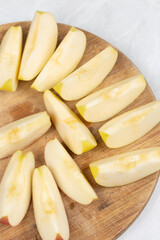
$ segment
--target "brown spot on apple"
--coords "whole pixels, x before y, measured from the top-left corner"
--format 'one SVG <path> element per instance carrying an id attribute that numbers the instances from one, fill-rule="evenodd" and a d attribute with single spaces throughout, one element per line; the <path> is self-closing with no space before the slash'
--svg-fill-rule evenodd
<path id="1" fill-rule="evenodd" d="M 0 219 L 0 223 L 8 225 L 10 225 L 8 218 L 8 216 L 5 216 Z"/>
<path id="2" fill-rule="evenodd" d="M 60 234 L 57 234 L 56 239 L 54 240 L 63 240 L 63 239 Z"/>

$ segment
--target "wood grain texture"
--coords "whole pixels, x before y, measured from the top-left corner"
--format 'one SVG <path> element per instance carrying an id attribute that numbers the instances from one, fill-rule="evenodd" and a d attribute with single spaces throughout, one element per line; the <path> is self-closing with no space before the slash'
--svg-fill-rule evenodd
<path id="1" fill-rule="evenodd" d="M 117 238 L 135 219 L 140 213 L 148 201 L 155 187 L 158 177 L 158 172 L 135 183 L 120 187 L 110 188 L 101 187 L 97 185 L 91 175 L 88 165 L 92 162 L 101 158 L 141 148 L 156 146 L 160 146 L 160 124 L 147 134 L 135 142 L 125 147 L 117 149 L 110 149 L 106 147 L 98 132 L 99 127 L 105 122 L 97 123 L 88 123 L 83 120 L 94 135 L 99 145 L 92 150 L 79 156 L 77 156 L 68 150 L 94 188 L 99 198 L 100 199 L 87 206 L 83 206 L 75 202 L 62 193 L 63 200 L 68 216 L 70 228 L 70 240 L 111 240 Z M 26 116 L 45 110 L 42 94 L 30 88 L 33 81 L 27 82 L 20 81 L 17 92 L 13 93 L 5 92 L 0 92 L 0 97 L 1 101 L 0 108 L 0 126 L 1 126 Z M 20 225 L 13 228 L 8 226 L 0 225 L 0 240 L 41 240 L 37 230 L 33 213 L 32 202 L 24 219 Z M 96 90 L 100 89 L 104 87 L 136 74 L 139 72 L 132 62 L 123 54 L 119 52 L 118 60 L 114 68 L 109 75 Z M 24 150 L 27 151 L 33 151 L 36 159 L 36 166 L 44 165 L 44 148 L 47 142 L 55 137 L 61 140 L 53 125 L 48 132 L 38 140 Z M 86 32 L 87 46 L 84 56 L 80 62 L 79 66 L 83 64 L 109 45 L 106 41 L 90 33 Z M 131 105 L 121 112 L 121 113 L 147 103 L 155 99 L 148 84 L 145 90 Z M 0 26 L 0 41 L 6 30 L 12 25 L 21 25 L 23 29 L 24 41 L 29 28 L 30 22 L 19 22 Z M 70 28 L 70 26 L 58 24 L 59 30 L 59 38 L 58 43 L 61 41 Z M 0 179 L 1 179 L 10 158 L 0 160 Z M 75 107 L 76 101 L 66 103 L 79 115 Z"/>

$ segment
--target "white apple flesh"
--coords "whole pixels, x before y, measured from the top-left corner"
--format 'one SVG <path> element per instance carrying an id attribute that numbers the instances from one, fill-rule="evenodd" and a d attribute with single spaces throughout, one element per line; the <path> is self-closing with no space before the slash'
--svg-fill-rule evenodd
<path id="1" fill-rule="evenodd" d="M 72 151 L 77 154 L 80 154 L 84 152 L 88 151 L 93 148 L 97 145 L 96 141 L 94 137 L 89 130 L 73 111 L 62 101 L 54 94 L 49 90 L 44 91 L 44 100 L 46 108 L 51 117 L 56 129 L 61 137 L 65 143 L 70 149 Z"/>
<path id="2" fill-rule="evenodd" d="M 53 87 L 60 81 L 73 71 L 76 67 L 81 59 L 85 50 L 86 44 L 86 39 L 85 34 L 81 31 L 75 28 L 71 28 L 71 29 L 62 41 L 54 53 L 45 66 L 42 71 L 35 80 L 31 87 L 32 88 L 38 91 L 42 92 Z"/>
<path id="3" fill-rule="evenodd" d="M 98 86 L 104 79 L 107 76 L 114 66 L 116 62 L 118 54 L 116 50 L 109 46 L 102 51 L 82 66 L 76 70 L 64 79 L 54 87 L 54 90 L 64 99 L 69 101 L 74 100 L 80 99 L 88 94 Z"/>
<path id="4" fill-rule="evenodd" d="M 160 119 L 160 101 L 154 101 L 150 103 L 124 113 L 117 117 L 109 121 L 102 126 L 99 130 L 99 132 L 102 138 L 106 145 L 110 148 L 117 148 L 122 147 L 131 143 L 143 136 L 159 123 Z"/>
<path id="5" fill-rule="evenodd" d="M 41 136 L 50 128 L 51 124 L 50 118 L 47 112 L 40 112 L 21 119 L 4 126 L 3 125 L 0 129 L 0 158 L 4 158 L 8 156 L 18 149 L 24 148 L 25 147 L 29 145 Z"/>
<path id="6" fill-rule="evenodd" d="M 47 167 L 47 166 L 44 165 L 34 170 L 32 186 L 33 200 L 34 213 L 37 227 L 41 237 L 44 240 L 68 240 L 69 238 L 69 229 L 68 222 L 66 214 L 62 200 L 58 189 L 54 179 L 50 171 Z"/>
<path id="7" fill-rule="evenodd" d="M 143 76 L 139 74 L 139 75 L 134 76 L 121 81 L 108 87 L 102 89 L 96 92 L 89 95 L 77 103 L 76 106 L 79 112 L 87 122 L 98 122 L 106 120 L 114 116 L 115 115 L 130 104 L 142 93 L 146 86 L 146 84 L 145 80 Z"/>
<path id="8" fill-rule="evenodd" d="M 21 56 L 22 48 L 22 29 L 20 26 L 14 27 L 13 26 L 8 29 L 3 38 L 0 47 L 0 90 L 14 92 L 16 91 L 18 84 L 18 74 Z"/>
<path id="9" fill-rule="evenodd" d="M 22 80 L 28 81 L 34 79 L 39 73 L 45 65 L 53 53 L 56 47 L 58 34 L 58 30 L 56 21 L 54 17 L 51 13 L 47 12 L 43 12 L 37 11 L 35 15 L 31 24 L 25 45 L 24 50 L 22 57 L 21 65 L 20 66 L 19 79 Z"/>
<path id="10" fill-rule="evenodd" d="M 85 205 L 89 204 L 96 199 L 97 199 L 97 196 L 95 192 L 81 171 L 78 166 L 65 149 L 59 141 L 55 138 L 55 139 L 48 142 L 45 148 L 45 160 L 46 164 L 52 172 L 55 179 L 59 188 L 66 194 L 71 198 L 81 204 Z"/>
<path id="11" fill-rule="evenodd" d="M 107 187 L 121 186 L 124 185 L 134 182 L 143 178 L 159 170 L 160 170 L 160 147 L 154 147 L 156 148 L 151 148 L 138 150 L 133 152 L 130 152 L 102 159 L 98 161 L 96 161 L 90 164 L 90 169 L 95 180 L 99 185 Z"/>
<path id="12" fill-rule="evenodd" d="M 33 153 L 31 152 L 23 153 L 22 151 L 18 150 L 12 157 L 2 178 L 0 186 L 0 223 L 7 224 L 12 226 L 16 226 L 17 225 L 21 222 L 25 215 L 28 209 L 31 197 L 31 184 L 32 174 L 35 166 L 35 162 Z"/>

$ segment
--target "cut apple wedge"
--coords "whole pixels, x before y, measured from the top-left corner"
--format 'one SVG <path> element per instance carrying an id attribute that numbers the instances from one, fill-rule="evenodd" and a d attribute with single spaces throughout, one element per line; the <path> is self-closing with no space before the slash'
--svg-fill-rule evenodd
<path id="1" fill-rule="evenodd" d="M 130 104 L 142 93 L 146 86 L 146 84 L 145 80 L 143 76 L 139 74 L 139 75 L 134 76 L 126 79 L 110 86 L 102 89 L 96 92 L 89 95 L 77 103 L 76 106 L 79 112 L 87 122 L 98 122 L 106 120 L 110 118 L 119 112 Z"/>
<path id="2" fill-rule="evenodd" d="M 113 68 L 116 62 L 118 54 L 116 50 L 109 46 L 102 51 L 82 66 L 76 70 L 64 79 L 54 87 L 54 89 L 63 99 L 68 100 L 76 100 L 81 98 L 87 95 L 88 94 L 100 84 Z"/>
<path id="3" fill-rule="evenodd" d="M 107 187 L 111 187 L 125 185 L 134 182 L 143 178 L 159 170 L 160 170 L 160 147 L 154 147 L 156 148 L 151 148 L 139 150 L 138 151 L 130 152 L 102 159 L 98 161 L 96 161 L 90 164 L 90 169 L 95 180 L 99 185 Z"/>
<path id="4" fill-rule="evenodd" d="M 53 87 L 60 81 L 73 71 L 76 67 L 81 59 L 85 50 L 86 44 L 86 39 L 85 34 L 81 31 L 77 29 L 72 27 L 71 29 L 62 41 L 54 53 L 45 66 L 42 71 L 35 80 L 31 87 L 32 88 L 37 90 L 38 91 L 42 92 Z"/>
<path id="5" fill-rule="evenodd" d="M 25 215 L 28 209 L 31 197 L 31 184 L 32 174 L 35 166 L 35 162 L 34 157 L 32 152 L 23 153 L 22 151 L 18 150 L 19 151 L 15 152 L 11 159 L 3 176 L 2 179 L 0 186 L 0 223 L 7 224 L 12 226 L 16 226 L 17 225 L 21 222 Z"/>
<path id="6" fill-rule="evenodd" d="M 125 113 L 109 121 L 105 124 L 99 129 L 99 132 L 103 140 L 108 147 L 113 148 L 118 148 L 129 144 L 133 142 L 144 135 L 148 132 L 155 126 L 159 123 L 160 119 L 160 101 L 154 101 L 150 103 L 132 110 Z"/>
<path id="7" fill-rule="evenodd" d="M 11 26 L 5 34 L 2 40 L 0 47 L 0 90 L 14 92 L 16 91 L 18 84 L 18 74 L 21 56 L 22 48 L 22 28 L 19 26 L 15 27 Z"/>
<path id="8" fill-rule="evenodd" d="M 73 111 L 54 94 L 49 90 L 44 91 L 44 99 L 45 105 L 49 114 L 50 114 L 52 120 L 59 134 L 65 143 L 70 149 L 72 151 L 77 154 L 81 154 L 84 152 L 88 151 L 96 146 L 97 144 L 95 139 L 89 130 Z"/>
<path id="9" fill-rule="evenodd" d="M 55 137 L 55 139 L 48 142 L 45 148 L 45 161 L 47 165 L 53 174 L 54 177 L 60 189 L 71 198 L 81 204 L 85 205 L 90 204 L 93 200 L 97 199 L 97 196 L 93 189 L 75 162 L 68 153 L 58 140 Z"/>
<path id="10" fill-rule="evenodd" d="M 36 77 L 45 65 L 53 53 L 56 47 L 58 34 L 58 30 L 56 21 L 54 17 L 51 13 L 47 12 L 43 12 L 37 11 L 35 15 L 31 24 L 25 45 L 21 63 L 20 67 L 19 78 L 21 80 L 29 81 Z"/>
<path id="11" fill-rule="evenodd" d="M 50 118 L 47 112 L 39 112 L 41 113 L 34 114 L 21 119 L 4 126 L 0 128 L 0 158 L 3 158 L 8 156 L 14 152 L 15 150 L 23 148 L 29 145 L 41 136 L 50 128 L 51 124 Z"/>
<path id="12" fill-rule="evenodd" d="M 34 213 L 37 226 L 39 232 L 43 240 L 68 240 L 69 238 L 69 229 L 68 222 L 66 214 L 64 207 L 59 191 L 52 175 L 49 169 L 44 165 L 34 170 L 32 186 L 33 200 Z"/>

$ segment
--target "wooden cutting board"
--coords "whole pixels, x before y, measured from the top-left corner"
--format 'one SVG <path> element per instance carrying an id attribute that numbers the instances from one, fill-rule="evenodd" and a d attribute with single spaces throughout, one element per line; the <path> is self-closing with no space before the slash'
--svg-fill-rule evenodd
<path id="1" fill-rule="evenodd" d="M 109 240 L 117 238 L 123 232 L 127 229 L 129 225 L 133 222 L 143 209 L 148 201 L 155 187 L 158 177 L 158 172 L 135 183 L 120 187 L 110 188 L 101 187 L 97 185 L 91 175 L 88 165 L 92 162 L 101 158 L 142 148 L 156 146 L 160 146 L 160 124 L 143 137 L 128 146 L 117 149 L 111 149 L 107 148 L 98 133 L 98 129 L 104 122 L 94 124 L 85 122 L 96 138 L 98 146 L 92 150 L 79 156 L 77 156 L 68 150 L 94 188 L 99 198 L 99 199 L 88 206 L 84 206 L 77 203 L 61 192 L 64 204 L 67 212 L 70 228 L 70 240 Z M 0 92 L 0 126 L 4 125 L 21 118 L 45 110 L 42 94 L 30 88 L 32 82 L 26 82 L 20 81 L 18 89 L 15 93 Z M 13 228 L 8 226 L 0 225 L 0 240 L 30 240 L 41 239 L 37 230 L 33 213 L 32 202 L 24 219 L 19 226 Z M 134 65 L 126 56 L 119 51 L 118 60 L 114 68 L 109 75 L 96 90 L 104 87 L 139 73 L 138 69 Z M 55 137 L 61 140 L 53 125 L 48 132 L 25 150 L 33 151 L 36 159 L 36 166 L 44 165 L 44 148 L 47 142 Z M 83 64 L 109 45 L 106 41 L 90 33 L 84 31 L 87 38 L 87 45 L 85 53 L 79 65 Z M 148 84 L 145 91 L 128 107 L 121 113 L 147 103 L 155 99 Z M 0 26 L 0 41 L 8 28 L 12 25 L 21 25 L 23 29 L 24 39 L 25 40 L 31 22 L 20 22 L 18 23 L 13 23 Z M 63 24 L 58 24 L 59 30 L 59 36 L 58 45 L 71 27 Z M 0 160 L 0 179 L 1 179 L 10 158 Z M 66 103 L 79 115 L 75 107 L 75 101 Z"/>

